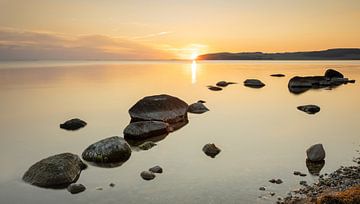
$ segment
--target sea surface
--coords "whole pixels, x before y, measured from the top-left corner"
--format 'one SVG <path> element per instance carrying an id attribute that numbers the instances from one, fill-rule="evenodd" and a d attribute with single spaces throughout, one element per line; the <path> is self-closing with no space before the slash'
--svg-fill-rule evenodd
<path id="1" fill-rule="evenodd" d="M 278 196 L 285 196 L 289 190 L 300 188 L 299 181 L 304 179 L 310 183 L 318 178 L 309 174 L 305 162 L 306 157 L 305 150 L 313 144 L 322 143 L 326 151 L 326 163 L 321 173 L 332 172 L 342 165 L 353 165 L 352 158 L 357 156 L 360 143 L 360 61 L 203 61 L 199 62 L 183 61 L 102 61 L 90 62 L 33 61 L 29 62 L 0 62 L 0 204 L 79 203 L 124 203 L 128 204 L 151 203 L 273 203 Z M 86 186 L 86 192 L 74 195 L 64 190 L 46 189 L 32 186 L 22 181 L 23 174 L 32 164 L 51 155 L 68 152 L 80 155 L 88 145 L 110 136 L 120 136 L 130 120 L 128 109 L 142 97 L 165 93 L 178 97 L 190 104 L 203 99 L 210 111 L 203 114 L 189 114 L 189 123 L 157 143 L 155 147 L 147 151 L 133 151 L 130 159 L 121 166 L 113 168 L 104 168 L 92 166 L 82 172 L 78 182 Z M 323 75 L 327 68 L 335 68 L 351 79 L 355 79 L 357 83 L 340 86 L 331 90 L 311 90 L 299 95 L 291 94 L 286 85 L 292 76 Z M 59 128 L 59 124 L 71 118 L 81 118 L 89 124 L 79 131 L 66 131 Z M 164 172 L 151 181 L 145 181 L 140 176 L 140 172 L 156 165 L 163 167 Z M 206 143 L 214 143 L 223 151 L 215 158 L 210 158 L 201 151 Z M 222 80 L 238 82 L 218 92 L 208 90 L 206 86 Z M 297 110 L 298 105 L 315 104 L 321 106 L 321 111 L 313 116 Z M 244 87 L 243 81 L 249 78 L 261 79 L 267 85 L 260 89 Z M 278 185 L 267 182 L 273 178 L 280 178 L 285 182 Z M 306 177 L 293 176 L 294 170 L 308 173 Z M 282 73 L 287 76 L 282 78 L 269 77 L 275 73 Z M 260 186 L 265 186 L 267 191 L 259 191 Z M 276 192 L 272 198 L 268 192 Z M 110 187 L 109 183 L 114 183 L 116 187 Z M 104 190 L 96 190 L 100 186 Z"/>

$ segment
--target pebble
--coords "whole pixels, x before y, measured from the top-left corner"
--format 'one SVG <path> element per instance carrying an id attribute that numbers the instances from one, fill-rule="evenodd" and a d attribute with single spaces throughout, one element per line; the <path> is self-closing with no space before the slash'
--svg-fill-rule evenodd
<path id="1" fill-rule="evenodd" d="M 264 191 L 266 190 L 265 187 L 260 187 L 259 190 Z"/>
<path id="2" fill-rule="evenodd" d="M 114 183 L 110 183 L 109 186 L 111 187 L 115 187 L 115 184 Z"/>
<path id="3" fill-rule="evenodd" d="M 162 173 L 163 171 L 163 170 L 160 166 L 156 165 L 158 166 L 155 166 L 149 169 L 150 172 L 157 173 Z"/>
<path id="4" fill-rule="evenodd" d="M 150 171 L 142 171 L 144 172 L 140 172 L 142 173 L 140 174 L 143 179 L 146 180 L 151 180 L 155 178 L 156 177 L 154 173 Z"/>

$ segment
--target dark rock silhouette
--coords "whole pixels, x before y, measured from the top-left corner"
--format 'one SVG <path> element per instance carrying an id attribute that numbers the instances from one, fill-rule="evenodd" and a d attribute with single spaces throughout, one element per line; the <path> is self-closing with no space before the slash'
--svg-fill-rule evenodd
<path id="1" fill-rule="evenodd" d="M 320 162 L 324 160 L 325 158 L 325 151 L 322 144 L 316 144 L 314 145 L 313 145 L 306 150 L 307 158 L 309 161 L 314 162 Z"/>
<path id="2" fill-rule="evenodd" d="M 57 155 L 51 156 L 40 161 L 31 166 L 26 172 L 23 177 L 23 180 L 28 183 L 41 187 L 52 188 L 66 188 L 70 184 L 76 182 L 79 177 L 82 170 L 86 168 L 86 166 L 77 155 L 69 153 L 63 153 Z"/>
<path id="3" fill-rule="evenodd" d="M 233 84 L 237 84 L 234 82 L 220 81 L 216 83 L 216 86 L 223 87 L 228 87 L 226 86 Z"/>
<path id="4" fill-rule="evenodd" d="M 72 194 L 77 194 L 86 190 L 86 187 L 82 184 L 70 184 L 67 188 L 68 191 Z"/>
<path id="5" fill-rule="evenodd" d="M 131 123 L 124 129 L 123 134 L 124 132 L 124 137 L 131 139 L 138 139 L 140 140 L 145 139 L 151 137 L 167 134 L 170 132 L 170 128 L 169 124 L 161 121 L 138 121 L 140 122 L 135 122 Z"/>
<path id="6" fill-rule="evenodd" d="M 285 77 L 285 75 L 283 74 L 272 74 L 269 76 L 276 77 Z"/>
<path id="7" fill-rule="evenodd" d="M 325 76 L 325 77 L 330 78 L 344 78 L 344 75 L 341 73 L 333 69 L 328 69 L 327 71 L 326 69 Z"/>
<path id="8" fill-rule="evenodd" d="M 107 166 L 109 167 L 121 165 L 121 164 L 129 159 L 131 154 L 131 150 L 129 145 L 128 144 L 124 139 L 117 136 L 113 136 L 115 137 L 111 137 L 104 139 L 103 139 L 91 145 L 84 150 L 82 154 L 83 159 L 87 161 L 96 163 L 100 166 Z"/>
<path id="9" fill-rule="evenodd" d="M 149 169 L 149 171 L 153 172 L 154 173 L 162 173 L 163 171 L 163 170 L 160 166 L 156 165 L 158 166 L 155 166 Z"/>
<path id="10" fill-rule="evenodd" d="M 317 162 L 313 162 L 307 159 L 306 161 L 306 165 L 310 174 L 315 176 L 319 176 L 320 172 L 321 171 L 325 164 L 325 160 L 322 160 Z"/>
<path id="11" fill-rule="evenodd" d="M 210 110 L 203 104 L 204 103 L 199 102 L 191 104 L 188 108 L 188 112 L 198 114 L 204 113 Z"/>
<path id="12" fill-rule="evenodd" d="M 202 148 L 204 149 L 202 149 L 204 153 L 208 156 L 213 157 L 211 158 L 216 158 L 214 157 L 222 151 L 216 146 L 214 145 L 216 144 L 207 144 Z"/>
<path id="13" fill-rule="evenodd" d="M 305 105 L 301 106 L 298 106 L 297 109 L 301 111 L 305 112 L 309 114 L 314 114 L 320 111 L 320 107 L 316 105 Z"/>
<path id="14" fill-rule="evenodd" d="M 260 88 L 264 86 L 265 86 L 265 84 L 259 80 L 257 79 L 248 79 L 244 81 L 244 85 L 248 87 L 255 88 Z"/>
<path id="15" fill-rule="evenodd" d="M 210 85 L 208 86 L 207 86 L 209 90 L 216 91 L 220 91 L 223 89 L 221 88 L 216 86 L 212 86 Z"/>
<path id="16" fill-rule="evenodd" d="M 60 124 L 60 128 L 68 130 L 77 130 L 81 128 L 82 128 L 88 124 L 84 121 L 80 119 L 76 118 L 73 119 L 69 120 L 65 122 L 62 124 Z"/>
<path id="17" fill-rule="evenodd" d="M 149 171 L 144 171 L 142 172 L 141 172 L 140 176 L 145 180 L 151 180 L 155 178 L 156 176 L 153 172 Z"/>

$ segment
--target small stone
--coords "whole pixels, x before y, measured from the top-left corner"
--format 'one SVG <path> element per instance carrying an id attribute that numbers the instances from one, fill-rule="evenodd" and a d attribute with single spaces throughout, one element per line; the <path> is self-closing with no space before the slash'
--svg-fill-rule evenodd
<path id="1" fill-rule="evenodd" d="M 111 187 L 115 187 L 115 184 L 114 183 L 110 183 L 109 186 Z"/>
<path id="2" fill-rule="evenodd" d="M 220 81 L 216 83 L 216 86 L 222 87 L 226 87 L 231 84 L 235 84 L 235 82 L 228 82 L 224 81 Z"/>
<path id="3" fill-rule="evenodd" d="M 72 194 L 77 194 L 86 190 L 86 187 L 84 185 L 80 184 L 70 184 L 67 188 L 68 191 Z"/>
<path id="4" fill-rule="evenodd" d="M 320 111 L 320 107 L 316 105 L 305 105 L 301 106 L 298 106 L 297 109 L 301 111 L 305 112 L 309 114 L 314 114 Z"/>
<path id="5" fill-rule="evenodd" d="M 67 130 L 73 130 L 71 131 L 77 130 L 81 128 L 82 128 L 88 124 L 84 121 L 80 119 L 76 118 L 69 120 L 61 124 L 60 123 L 60 128 Z"/>
<path id="6" fill-rule="evenodd" d="M 213 157 L 211 158 L 216 158 L 214 157 L 222 151 L 216 146 L 214 145 L 216 144 L 207 144 L 202 148 L 204 149 L 202 149 L 204 153 L 208 156 Z"/>
<path id="7" fill-rule="evenodd" d="M 260 88 L 264 86 L 265 86 L 265 84 L 259 80 L 257 79 L 248 79 L 244 81 L 244 85 L 248 87 L 255 88 Z"/>
<path id="8" fill-rule="evenodd" d="M 302 173 L 299 171 L 294 171 L 293 174 L 296 175 L 300 175 Z"/>
<path id="9" fill-rule="evenodd" d="M 269 76 L 276 77 L 285 77 L 285 75 L 283 74 L 272 74 Z"/>
<path id="10" fill-rule="evenodd" d="M 299 176 L 304 177 L 308 175 L 304 173 L 300 173 Z"/>
<path id="11" fill-rule="evenodd" d="M 264 191 L 266 190 L 265 187 L 260 187 L 259 190 Z"/>
<path id="12" fill-rule="evenodd" d="M 199 102 L 191 104 L 188 108 L 188 112 L 191 113 L 199 114 L 204 113 L 210 110 L 202 103 Z"/>
<path id="13" fill-rule="evenodd" d="M 277 193 L 274 192 L 270 192 L 270 195 L 273 196 Z"/>
<path id="14" fill-rule="evenodd" d="M 325 159 L 325 151 L 322 144 L 317 144 L 313 145 L 306 150 L 307 158 L 309 160 L 313 162 L 319 162 Z"/>
<path id="15" fill-rule="evenodd" d="M 270 179 L 269 182 L 272 183 L 276 183 L 276 179 Z"/>
<path id="16" fill-rule="evenodd" d="M 284 182 L 280 179 L 276 179 L 275 183 L 278 184 L 280 184 Z"/>
<path id="17" fill-rule="evenodd" d="M 150 172 L 157 173 L 162 173 L 163 171 L 163 170 L 160 166 L 156 165 L 158 166 L 155 166 L 149 169 Z"/>
<path id="18" fill-rule="evenodd" d="M 100 191 L 104 189 L 101 187 L 95 187 L 97 188 L 95 189 Z"/>
<path id="19" fill-rule="evenodd" d="M 207 86 L 209 90 L 216 91 L 220 91 L 223 89 L 221 88 L 216 86 L 212 86 L 210 85 L 208 86 Z"/>
<path id="20" fill-rule="evenodd" d="M 146 180 L 151 180 L 155 178 L 156 177 L 154 173 L 150 171 L 142 171 L 144 172 L 140 172 L 142 173 L 140 174 L 143 179 Z"/>

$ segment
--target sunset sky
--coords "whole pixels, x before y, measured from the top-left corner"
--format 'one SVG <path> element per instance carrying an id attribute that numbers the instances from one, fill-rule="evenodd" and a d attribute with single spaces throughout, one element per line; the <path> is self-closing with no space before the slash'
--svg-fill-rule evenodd
<path id="1" fill-rule="evenodd" d="M 198 54 L 227 51 L 231 52 L 254 51 L 272 52 L 318 50 L 331 48 L 360 47 L 360 0 L 217 0 L 88 0 L 0 0 L 0 60 L 17 59 L 189 59 Z"/>

